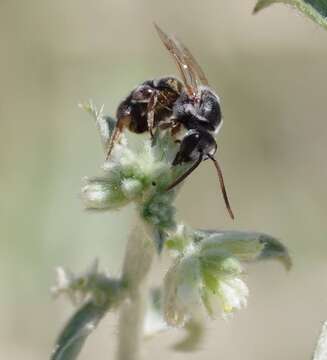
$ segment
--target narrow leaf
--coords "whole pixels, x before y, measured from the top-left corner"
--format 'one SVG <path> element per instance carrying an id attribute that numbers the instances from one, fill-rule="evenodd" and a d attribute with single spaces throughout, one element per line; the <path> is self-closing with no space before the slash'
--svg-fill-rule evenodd
<path id="1" fill-rule="evenodd" d="M 51 356 L 51 360 L 76 360 L 83 346 L 86 339 L 95 328 L 108 310 L 108 305 L 99 305 L 90 300 L 82 306 L 70 319 L 62 331 L 57 340 L 55 347 Z"/>
<path id="2" fill-rule="evenodd" d="M 256 260 L 275 259 L 280 260 L 287 270 L 291 268 L 291 259 L 287 249 L 279 240 L 267 234 L 255 232 L 230 231 L 198 230 L 196 234 L 196 241 L 201 243 L 201 253 L 207 253 L 213 250 L 224 251 L 235 257 L 241 261 L 251 262 Z"/>
<path id="3" fill-rule="evenodd" d="M 254 13 L 255 13 L 267 7 L 272 4 L 277 3 L 282 3 L 290 5 L 294 7 L 311 19 L 319 25 L 326 29 L 327 29 L 327 0 L 259 0 L 256 5 L 254 9 Z"/>
<path id="4" fill-rule="evenodd" d="M 226 231 L 202 230 L 198 233 L 202 233 L 204 236 L 201 245 L 202 253 L 206 252 L 212 249 L 216 249 L 221 252 L 223 251 L 230 255 L 237 257 L 240 261 L 252 261 L 256 260 L 263 250 L 264 246 L 260 241 L 260 237 L 262 234 L 254 232 L 230 231 Z"/>
<path id="5" fill-rule="evenodd" d="M 264 246 L 263 250 L 258 259 L 260 260 L 273 259 L 279 260 L 285 267 L 287 271 L 288 269 L 289 271 L 292 266 L 292 260 L 290 256 L 287 248 L 278 240 L 270 236 L 265 234 L 261 234 L 260 241 Z"/>

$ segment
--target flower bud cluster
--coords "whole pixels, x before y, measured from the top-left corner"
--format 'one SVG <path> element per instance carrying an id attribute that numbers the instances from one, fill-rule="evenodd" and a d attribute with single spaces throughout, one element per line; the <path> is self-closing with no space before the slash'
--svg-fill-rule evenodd
<path id="1" fill-rule="evenodd" d="M 126 138 L 123 134 L 120 143 L 115 144 L 109 160 L 104 163 L 103 170 L 103 176 L 90 178 L 86 178 L 81 192 L 83 201 L 87 209 L 102 210 L 118 209 L 132 202 L 137 203 L 137 208 L 142 219 L 154 226 L 164 229 L 172 229 L 174 226 L 175 209 L 172 204 L 175 196 L 175 190 L 170 191 L 166 191 L 167 187 L 182 170 L 184 166 L 174 167 L 171 166 L 171 155 L 175 150 L 176 146 L 167 134 L 162 135 L 156 134 L 156 138 L 152 142 L 146 139 L 142 150 L 138 152 L 131 150 Z"/>
<path id="2" fill-rule="evenodd" d="M 181 326 L 192 317 L 196 317 L 199 312 L 205 309 L 209 316 L 214 317 L 217 313 L 219 305 L 224 315 L 231 313 L 235 310 L 240 309 L 246 305 L 248 293 L 248 288 L 241 278 L 243 270 L 240 261 L 232 252 L 226 251 L 224 243 L 208 241 L 209 236 L 205 237 L 199 242 L 193 242 L 198 234 L 180 225 L 174 234 L 166 242 L 167 246 L 179 253 L 174 264 L 167 273 L 165 280 L 164 303 L 164 315 L 166 320 L 170 325 Z"/>

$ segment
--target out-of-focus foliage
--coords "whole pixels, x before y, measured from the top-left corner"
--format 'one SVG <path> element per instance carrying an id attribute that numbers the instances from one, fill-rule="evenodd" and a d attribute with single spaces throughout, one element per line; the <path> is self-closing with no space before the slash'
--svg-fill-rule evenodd
<path id="1" fill-rule="evenodd" d="M 277 3 L 283 3 L 294 7 L 310 18 L 318 24 L 326 29 L 327 29 L 327 0 L 259 0 L 253 12 L 257 12 L 267 7 L 272 4 Z"/>
<path id="2" fill-rule="evenodd" d="M 98 261 L 96 260 L 86 272 L 80 275 L 76 275 L 61 268 L 57 268 L 57 284 L 51 289 L 56 296 L 61 295 L 66 295 L 74 304 L 80 306 L 71 317 L 63 328 L 58 337 L 51 355 L 51 360 L 76 360 L 87 338 L 97 326 L 106 313 L 120 303 L 124 297 L 125 289 L 125 285 L 123 281 L 112 279 L 106 274 L 98 271 Z"/>
<path id="3" fill-rule="evenodd" d="M 100 306 L 92 301 L 90 301 L 81 306 L 72 317 L 67 324 L 57 340 L 55 347 L 51 356 L 51 360 L 73 360 L 77 358 L 88 335 L 95 329 L 101 319 L 107 311 L 107 306 L 102 305 Z"/>

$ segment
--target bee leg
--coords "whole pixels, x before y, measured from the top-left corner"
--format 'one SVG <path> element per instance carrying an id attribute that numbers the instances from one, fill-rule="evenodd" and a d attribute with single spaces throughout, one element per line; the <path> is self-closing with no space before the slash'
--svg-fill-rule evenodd
<path id="1" fill-rule="evenodd" d="M 160 122 L 158 125 L 159 129 L 164 130 L 170 129 L 170 133 L 173 138 L 178 134 L 181 128 L 181 123 L 174 122 L 176 121 L 174 120 L 165 120 L 167 121 Z M 181 143 L 181 140 L 177 139 L 175 139 L 174 142 L 177 143 Z"/>
<path id="2" fill-rule="evenodd" d="M 116 126 L 111 136 L 107 147 L 105 160 L 108 160 L 110 156 L 112 150 L 114 146 L 119 140 L 121 134 L 124 128 L 129 124 L 131 120 L 130 116 L 124 116 L 126 117 L 122 117 L 117 120 Z"/>
<path id="3" fill-rule="evenodd" d="M 155 90 L 149 100 L 147 107 L 147 121 L 148 129 L 152 140 L 154 136 L 153 130 L 155 125 L 154 120 L 154 115 L 156 106 L 158 102 L 158 96 L 156 92 Z"/>
<path id="4" fill-rule="evenodd" d="M 174 122 L 171 129 L 171 134 L 173 137 L 177 135 L 180 131 L 181 127 L 181 123 Z"/>
<path id="5" fill-rule="evenodd" d="M 158 124 L 158 128 L 162 130 L 171 129 L 172 129 L 174 125 L 173 126 L 173 122 L 169 120 L 164 120 L 166 121 L 162 121 Z"/>

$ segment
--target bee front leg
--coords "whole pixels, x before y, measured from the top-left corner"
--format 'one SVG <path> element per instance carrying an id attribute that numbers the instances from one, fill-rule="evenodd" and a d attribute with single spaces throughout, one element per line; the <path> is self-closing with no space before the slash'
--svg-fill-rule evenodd
<path id="1" fill-rule="evenodd" d="M 117 119 L 117 122 L 114 130 L 111 136 L 107 147 L 105 160 L 108 160 L 114 146 L 119 140 L 119 139 L 124 128 L 130 124 L 131 120 L 130 116 L 126 115 L 128 116 L 121 117 Z"/>

